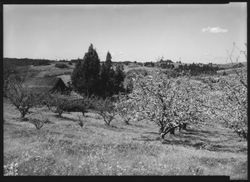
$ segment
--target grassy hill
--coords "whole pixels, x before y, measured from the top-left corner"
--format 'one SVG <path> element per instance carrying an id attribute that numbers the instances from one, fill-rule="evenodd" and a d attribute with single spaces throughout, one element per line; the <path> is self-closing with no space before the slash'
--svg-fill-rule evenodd
<path id="1" fill-rule="evenodd" d="M 41 130 L 36 130 L 35 126 L 28 122 L 20 122 L 19 117 L 19 113 L 5 98 L 4 103 L 4 167 L 9 169 L 12 164 L 17 164 L 13 168 L 17 170 L 14 174 L 13 170 L 8 174 L 29 175 L 228 175 L 232 179 L 247 179 L 247 153 L 248 149 L 246 141 L 242 140 L 234 133 L 216 121 L 211 121 L 203 126 L 199 126 L 189 125 L 187 131 L 177 132 L 175 136 L 171 135 L 166 136 L 166 140 L 162 143 L 159 138 L 158 129 L 153 123 L 146 121 L 137 122 L 127 126 L 117 115 L 111 127 L 105 126 L 103 121 L 100 116 L 93 111 L 89 112 L 84 120 L 88 123 L 82 128 L 77 124 L 78 116 L 82 113 L 63 113 L 62 118 L 57 117 L 57 115 L 44 107 L 31 109 L 32 113 L 27 116 L 31 118 L 47 118 L 50 122 L 42 127 Z M 70 75 L 74 68 L 74 64 L 62 69 L 55 67 L 56 61 L 47 65 L 33 66 L 35 65 L 18 66 L 19 71 L 24 74 L 28 69 L 35 77 L 56 76 L 68 80 Z M 145 67 L 134 67 L 125 66 L 125 72 L 134 69 L 144 69 L 151 71 L 157 68 Z"/>
<path id="2" fill-rule="evenodd" d="M 157 127 L 152 123 L 145 121 L 137 122 L 130 125 L 125 125 L 117 115 L 116 119 L 109 127 L 105 126 L 103 120 L 95 113 L 91 112 L 87 113 L 86 121 L 87 123 L 83 129 L 77 123 L 79 113 L 65 113 L 61 119 L 46 108 L 34 108 L 30 118 L 38 118 L 42 115 L 35 113 L 40 113 L 51 122 L 38 131 L 31 123 L 19 121 L 19 114 L 9 102 L 5 99 L 4 106 L 4 163 L 5 167 L 17 162 L 16 168 L 18 175 L 229 175 L 231 179 L 247 179 L 247 142 L 242 140 L 228 129 L 222 127 L 219 123 L 213 122 L 202 127 L 190 125 L 187 131 L 177 132 L 175 136 L 167 136 L 165 141 L 161 143 L 157 131 Z"/>

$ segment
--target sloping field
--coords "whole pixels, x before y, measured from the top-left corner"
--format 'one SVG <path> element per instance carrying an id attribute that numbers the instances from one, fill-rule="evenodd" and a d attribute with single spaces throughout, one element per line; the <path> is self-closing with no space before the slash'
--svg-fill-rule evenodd
<path id="1" fill-rule="evenodd" d="M 105 126 L 103 120 L 96 113 L 88 113 L 86 118 L 87 124 L 82 128 L 76 123 L 78 113 L 65 113 L 61 119 L 46 108 L 36 108 L 32 110 L 34 113 L 27 117 L 39 117 L 34 114 L 39 112 L 52 122 L 46 125 L 38 131 L 31 123 L 19 121 L 19 114 L 9 102 L 5 100 L 4 105 L 4 162 L 5 168 L 16 163 L 14 167 L 16 175 L 229 175 L 231 179 L 247 179 L 247 142 L 242 140 L 228 129 L 222 127 L 215 121 L 203 126 L 189 126 L 187 131 L 177 132 L 175 136 L 167 136 L 163 143 L 159 140 L 158 129 L 153 123 L 145 121 L 125 125 L 119 117 L 111 123 L 111 127 Z"/>
<path id="2" fill-rule="evenodd" d="M 39 77 L 54 76 L 55 76 L 71 74 L 72 70 L 73 72 L 74 66 L 70 66 L 69 68 L 59 68 L 55 67 L 55 64 L 50 64 L 52 65 L 40 66 L 32 66 L 29 68 L 33 71 L 34 70 L 38 72 L 40 72 L 35 76 Z"/>

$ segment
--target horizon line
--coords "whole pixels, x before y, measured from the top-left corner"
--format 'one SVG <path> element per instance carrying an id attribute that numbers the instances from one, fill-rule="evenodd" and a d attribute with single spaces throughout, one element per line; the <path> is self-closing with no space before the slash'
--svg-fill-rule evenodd
<path id="1" fill-rule="evenodd" d="M 57 61 L 63 61 L 70 62 L 72 60 L 79 60 L 77 59 L 83 60 L 83 58 L 79 58 L 78 56 L 78 58 L 66 59 L 57 59 L 41 58 L 37 58 L 21 57 L 3 57 L 3 59 L 25 59 L 36 60 L 40 60 Z M 224 64 L 239 63 L 243 63 L 248 61 L 229 62 L 226 61 L 223 63 L 224 62 L 220 63 L 215 63 L 211 61 L 207 63 L 204 63 L 196 61 L 187 61 L 189 62 L 183 61 L 174 61 L 170 59 L 163 59 L 163 61 L 171 60 L 172 61 L 175 63 L 179 63 L 180 62 L 184 64 L 190 64 L 194 63 L 199 64 L 211 64 L 209 63 L 216 64 Z M 157 61 L 156 60 L 154 61 L 135 61 L 129 60 L 125 60 L 123 61 L 111 61 L 114 62 L 123 62 L 140 63 L 156 63 L 160 61 L 161 60 Z M 106 61 L 101 61 L 100 59 L 100 62 L 104 62 Z"/>

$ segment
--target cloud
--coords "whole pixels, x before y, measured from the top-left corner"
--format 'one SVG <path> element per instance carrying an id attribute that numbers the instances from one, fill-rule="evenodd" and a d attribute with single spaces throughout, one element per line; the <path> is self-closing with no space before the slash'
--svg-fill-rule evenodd
<path id="1" fill-rule="evenodd" d="M 219 27 L 208 27 L 206 28 L 202 28 L 202 32 L 217 33 L 224 33 L 228 32 L 228 29 L 224 29 Z"/>

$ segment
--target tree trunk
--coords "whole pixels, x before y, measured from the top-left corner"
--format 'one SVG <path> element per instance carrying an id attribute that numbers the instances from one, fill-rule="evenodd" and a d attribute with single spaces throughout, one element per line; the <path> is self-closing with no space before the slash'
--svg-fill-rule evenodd
<path id="1" fill-rule="evenodd" d="M 177 126 L 179 127 L 179 131 L 183 130 L 182 129 L 182 125 Z"/>
<path id="2" fill-rule="evenodd" d="M 175 135 L 175 131 L 176 127 L 172 127 L 174 128 L 168 128 L 164 130 L 166 131 L 162 131 L 161 134 L 160 134 L 162 139 L 164 139 L 165 135 L 169 132 L 171 132 L 169 133 Z"/>
<path id="3" fill-rule="evenodd" d="M 110 126 L 110 122 L 109 122 L 105 120 L 103 121 L 105 121 L 105 125 L 108 126 Z"/>
<path id="4" fill-rule="evenodd" d="M 128 125 L 130 124 L 128 120 L 124 120 L 125 124 Z"/>
<path id="5" fill-rule="evenodd" d="M 21 119 L 25 118 L 25 114 L 26 116 L 25 112 L 21 112 Z"/>
<path id="6" fill-rule="evenodd" d="M 21 114 L 21 120 L 23 120 L 24 119 L 27 112 L 26 112 L 24 108 L 19 108 L 19 110 Z"/>
<path id="7" fill-rule="evenodd" d="M 161 139 L 164 139 L 166 134 L 167 133 L 161 133 L 160 136 L 161 134 Z"/>
<path id="8" fill-rule="evenodd" d="M 176 135 L 175 134 L 175 128 L 172 128 L 169 130 L 170 134 Z"/>
<path id="9" fill-rule="evenodd" d="M 85 112 L 82 112 L 83 117 L 85 117 Z"/>
<path id="10" fill-rule="evenodd" d="M 187 123 L 183 123 L 182 129 L 183 128 L 185 131 L 187 128 Z"/>
<path id="11" fill-rule="evenodd" d="M 164 127 L 165 126 L 160 126 L 159 131 L 159 133 L 163 133 Z"/>
<path id="12" fill-rule="evenodd" d="M 160 134 L 162 139 L 164 139 L 166 134 L 170 131 L 169 128 L 165 129 L 165 130 L 164 132 L 164 127 L 161 127 L 160 130 L 161 131 Z"/>
<path id="13" fill-rule="evenodd" d="M 61 118 L 63 111 L 59 111 L 58 114 L 59 118 L 60 116 Z"/>

